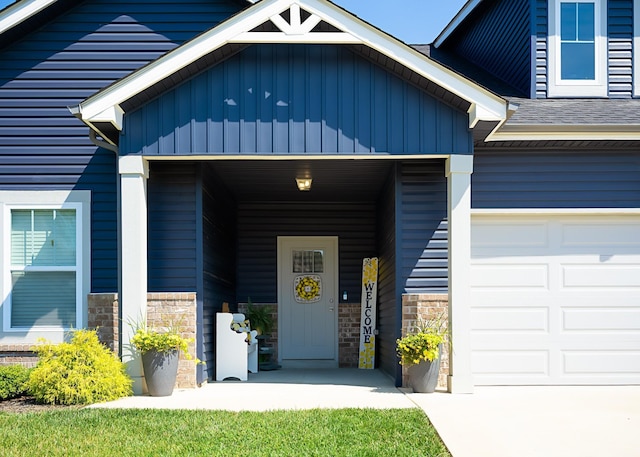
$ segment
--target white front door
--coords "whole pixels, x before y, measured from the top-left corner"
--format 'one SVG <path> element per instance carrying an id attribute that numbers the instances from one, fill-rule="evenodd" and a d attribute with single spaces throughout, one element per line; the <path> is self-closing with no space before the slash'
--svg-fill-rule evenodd
<path id="1" fill-rule="evenodd" d="M 279 306 L 278 323 L 279 357 L 282 361 L 293 360 L 337 360 L 337 323 L 338 245 L 338 237 L 278 237 L 278 300 Z"/>

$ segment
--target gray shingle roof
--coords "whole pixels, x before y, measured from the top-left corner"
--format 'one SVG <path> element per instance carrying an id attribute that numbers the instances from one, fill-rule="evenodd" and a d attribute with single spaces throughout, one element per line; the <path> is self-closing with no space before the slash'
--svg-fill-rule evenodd
<path id="1" fill-rule="evenodd" d="M 506 97 L 509 101 L 519 106 L 514 115 L 509 119 L 508 124 L 519 125 L 640 125 L 640 99 L 529 99 L 513 97 Z"/>

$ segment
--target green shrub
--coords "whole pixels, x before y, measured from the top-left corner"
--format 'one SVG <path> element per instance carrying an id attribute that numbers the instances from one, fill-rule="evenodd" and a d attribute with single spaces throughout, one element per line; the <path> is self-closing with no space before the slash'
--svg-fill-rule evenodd
<path id="1" fill-rule="evenodd" d="M 132 382 L 125 372 L 125 366 L 111 351 L 100 343 L 95 331 L 79 330 L 74 332 L 69 343 L 52 344 L 47 342 L 34 347 L 39 357 L 39 363 L 32 371 L 27 384 L 30 393 L 41 403 L 72 405 L 87 404 L 112 400 L 132 394 L 131 388 Z"/>
<path id="2" fill-rule="evenodd" d="M 20 365 L 9 365 L 7 366 L 0 366 L 0 400 L 6 400 L 19 397 L 25 394 L 27 390 L 26 383 L 29 377 L 30 369 Z"/>

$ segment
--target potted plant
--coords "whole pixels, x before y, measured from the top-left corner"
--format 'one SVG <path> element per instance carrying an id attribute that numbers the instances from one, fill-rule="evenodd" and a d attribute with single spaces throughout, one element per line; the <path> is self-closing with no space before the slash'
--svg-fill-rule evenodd
<path id="1" fill-rule="evenodd" d="M 437 384 L 440 365 L 440 355 L 444 344 L 448 342 L 448 331 L 443 318 L 439 317 L 426 322 L 421 322 L 409 330 L 406 336 L 396 341 L 396 348 L 400 363 L 408 369 L 409 384 L 415 392 L 424 393 L 430 393 L 434 392 Z"/>
<path id="2" fill-rule="evenodd" d="M 188 352 L 188 345 L 194 339 L 182 337 L 179 333 L 177 327 L 172 325 L 161 330 L 149 329 L 146 324 L 137 326 L 135 333 L 131 340 L 131 344 L 141 355 L 144 376 L 149 394 L 153 396 L 167 396 L 171 395 L 176 382 L 180 352 L 184 353 L 185 359 L 198 361 Z"/>
<path id="3" fill-rule="evenodd" d="M 255 306 L 252 302 L 249 296 L 247 304 L 247 309 L 245 316 L 249 321 L 251 328 L 256 330 L 259 335 L 265 335 L 270 333 L 274 324 L 272 315 L 271 306 L 266 305 L 260 306 Z"/>

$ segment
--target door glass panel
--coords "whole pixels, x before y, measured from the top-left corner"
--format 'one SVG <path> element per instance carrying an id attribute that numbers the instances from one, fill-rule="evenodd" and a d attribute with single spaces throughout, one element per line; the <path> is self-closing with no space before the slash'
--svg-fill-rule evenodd
<path id="1" fill-rule="evenodd" d="M 323 250 L 292 250 L 292 273 L 324 273 L 324 254 Z"/>

